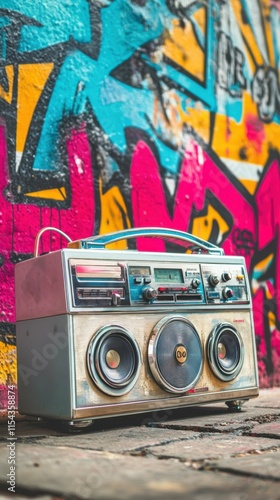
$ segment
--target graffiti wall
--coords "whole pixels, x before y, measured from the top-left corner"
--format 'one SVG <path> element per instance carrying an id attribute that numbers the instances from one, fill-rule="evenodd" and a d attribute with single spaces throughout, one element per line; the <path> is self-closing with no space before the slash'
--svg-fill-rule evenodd
<path id="1" fill-rule="evenodd" d="M 226 254 L 240 254 L 245 256 L 252 289 L 260 381 L 262 388 L 280 384 L 280 267 L 279 263 L 280 187 L 280 0 L 42 0 L 0 0 L 0 242 L 0 381 L 1 407 L 5 408 L 8 383 L 16 383 L 14 283 L 14 267 L 16 263 L 33 255 L 35 237 L 40 228 L 47 226 L 57 227 L 74 239 L 131 227 L 160 226 L 187 231 L 224 248 Z M 66 242 L 53 231 L 42 238 L 40 252 L 61 248 Z M 162 240 L 140 239 L 137 248 L 161 251 L 170 250 Z"/>

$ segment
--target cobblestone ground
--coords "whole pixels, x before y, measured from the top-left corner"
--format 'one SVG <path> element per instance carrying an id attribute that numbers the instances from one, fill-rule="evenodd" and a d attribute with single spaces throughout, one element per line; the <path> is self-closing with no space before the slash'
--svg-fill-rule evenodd
<path id="1" fill-rule="evenodd" d="M 69 431 L 31 418 L 17 417 L 14 439 L 9 439 L 7 420 L 4 414 L 0 420 L 0 498 L 11 498 L 11 494 L 18 499 L 30 498 L 44 500 L 106 499 L 111 500 L 141 499 L 239 500 L 280 499 L 280 388 L 259 391 L 260 396 L 246 403 L 240 412 L 230 412 L 224 404 L 211 405 L 152 413 L 136 416 L 112 418 L 96 421 L 93 426 L 78 433 Z M 11 460 L 15 460 L 15 471 L 11 467 Z M 10 489 L 15 479 L 15 492 Z"/>

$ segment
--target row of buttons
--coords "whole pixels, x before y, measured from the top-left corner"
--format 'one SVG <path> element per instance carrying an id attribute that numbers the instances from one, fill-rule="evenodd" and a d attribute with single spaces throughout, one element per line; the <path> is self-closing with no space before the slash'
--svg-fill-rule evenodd
<path id="1" fill-rule="evenodd" d="M 143 277 L 145 278 L 139 277 L 135 277 L 134 279 L 134 283 L 137 284 L 142 284 L 144 282 L 146 284 L 152 283 L 151 282 L 151 278 L 149 277 Z"/>

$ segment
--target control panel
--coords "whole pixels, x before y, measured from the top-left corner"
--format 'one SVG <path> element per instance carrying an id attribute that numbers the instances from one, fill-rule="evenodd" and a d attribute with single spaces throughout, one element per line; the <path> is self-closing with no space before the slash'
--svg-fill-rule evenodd
<path id="1" fill-rule="evenodd" d="M 228 265 L 225 267 L 216 264 L 214 265 L 201 265 L 202 278 L 204 285 L 206 300 L 207 303 L 216 303 L 216 304 L 232 302 L 237 303 L 246 303 L 249 299 L 246 281 L 245 280 L 245 270 L 243 266 L 235 265 Z"/>
<path id="2" fill-rule="evenodd" d="M 249 294 L 246 281 L 244 267 L 239 264 L 225 264 L 217 263 L 213 264 L 194 262 L 170 262 L 154 261 L 150 263 L 143 261 L 133 261 L 113 262 L 93 260 L 69 259 L 71 278 L 72 298 L 74 307 L 115 307 L 129 305 L 154 306 L 162 304 L 192 305 L 211 304 L 237 304 L 249 302 Z"/>

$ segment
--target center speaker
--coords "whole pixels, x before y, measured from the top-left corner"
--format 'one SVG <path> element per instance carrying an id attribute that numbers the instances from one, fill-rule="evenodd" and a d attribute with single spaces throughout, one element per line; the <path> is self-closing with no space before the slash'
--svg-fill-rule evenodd
<path id="1" fill-rule="evenodd" d="M 148 358 L 151 371 L 155 379 L 161 387 L 169 392 L 179 394 L 187 391 L 195 385 L 201 374 L 203 363 L 203 351 L 199 335 L 192 323 L 183 317 L 165 317 L 156 324 L 152 331 L 148 347 Z"/>

